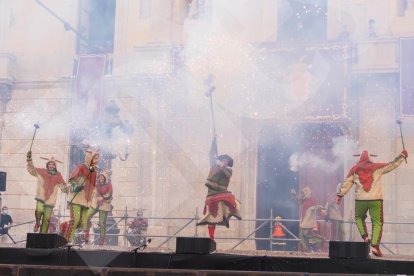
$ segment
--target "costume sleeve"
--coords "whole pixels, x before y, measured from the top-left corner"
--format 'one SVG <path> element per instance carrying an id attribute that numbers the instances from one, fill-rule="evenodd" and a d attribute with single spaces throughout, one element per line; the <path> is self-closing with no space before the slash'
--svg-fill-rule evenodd
<path id="1" fill-rule="evenodd" d="M 342 197 L 349 191 L 354 183 L 354 179 L 353 175 L 349 175 L 341 185 L 338 185 L 337 196 Z"/>
<path id="2" fill-rule="evenodd" d="M 58 185 L 61 191 L 67 193 L 69 189 L 69 187 L 65 181 L 64 181 L 62 177 L 61 178 L 58 184 Z"/>
<path id="3" fill-rule="evenodd" d="M 108 200 L 110 200 L 112 197 L 113 193 L 112 184 L 110 184 L 110 186 L 108 190 L 103 196 L 103 199 Z"/>
<path id="4" fill-rule="evenodd" d="M 395 160 L 389 163 L 389 164 L 382 168 L 382 174 L 386 174 L 386 173 L 390 172 L 395 169 L 403 162 L 404 158 L 404 156 L 403 155 L 399 155 L 399 156 L 395 158 Z"/>
<path id="5" fill-rule="evenodd" d="M 65 193 L 67 193 L 69 191 L 70 187 L 71 186 L 67 185 L 64 181 L 63 183 L 59 183 L 58 185 L 61 191 Z"/>
<path id="6" fill-rule="evenodd" d="M 228 177 L 230 178 L 232 175 L 232 168 L 227 166 L 223 167 L 220 168 L 223 173 Z"/>
<path id="7" fill-rule="evenodd" d="M 27 171 L 33 176 L 37 177 L 37 173 L 36 168 L 35 168 L 32 160 L 28 161 L 27 162 Z"/>

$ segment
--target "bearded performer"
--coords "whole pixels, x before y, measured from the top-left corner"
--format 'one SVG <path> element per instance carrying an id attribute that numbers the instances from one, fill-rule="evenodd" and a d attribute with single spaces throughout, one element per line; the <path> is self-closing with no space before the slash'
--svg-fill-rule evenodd
<path id="1" fill-rule="evenodd" d="M 65 230 L 65 238 L 71 243 L 73 239 L 76 229 L 86 230 L 89 206 L 91 203 L 96 181 L 96 167 L 99 160 L 99 153 L 93 149 L 88 149 L 85 154 L 84 163 L 76 166 L 72 172 L 69 181 L 71 187 L 68 199 L 68 207 L 70 211 L 70 219 Z"/>
<path id="2" fill-rule="evenodd" d="M 99 225 L 100 231 L 99 246 L 102 246 L 104 244 L 106 232 L 106 222 L 108 214 L 112 208 L 111 204 L 112 200 L 113 190 L 112 185 L 110 180 L 111 170 L 105 170 L 99 173 L 93 198 L 92 203 L 89 209 L 88 214 L 87 227 L 85 235 L 86 240 L 89 241 L 90 229 L 92 225 L 91 220 L 95 214 L 99 212 Z"/>
<path id="3" fill-rule="evenodd" d="M 371 253 L 381 258 L 382 254 L 379 247 L 381 241 L 383 222 L 383 200 L 381 179 L 383 175 L 397 168 L 408 156 L 407 150 L 403 150 L 401 154 L 395 158 L 395 160 L 389 163 L 373 163 L 370 159 L 368 152 L 364 150 L 361 155 L 358 163 L 352 167 L 343 183 L 338 188 L 336 203 L 340 204 L 342 198 L 351 188 L 354 183 L 356 185 L 355 192 L 355 221 L 361 236 L 364 241 L 371 244 Z M 368 210 L 370 215 L 372 224 L 372 235 L 370 239 L 368 234 L 365 221 Z"/>
<path id="4" fill-rule="evenodd" d="M 41 157 L 43 159 L 47 160 L 46 164 L 46 168 L 36 168 L 32 160 L 32 153 L 30 150 L 27 154 L 27 169 L 30 174 L 37 178 L 37 186 L 35 199 L 36 201 L 35 218 L 36 222 L 33 231 L 38 232 L 40 227 L 40 233 L 48 233 L 50 218 L 57 199 L 59 189 L 68 194 L 68 188 L 62 177 L 61 173 L 57 171 L 56 162 L 61 163 L 60 161 L 56 160 L 52 157 L 49 159 Z"/>
<path id="5" fill-rule="evenodd" d="M 217 142 L 216 135 L 214 135 L 211 146 L 209 155 L 210 159 L 210 171 L 205 185 L 208 189 L 207 198 L 206 196 L 204 211 L 203 210 L 204 217 L 198 221 L 197 225 L 208 225 L 209 236 L 211 240 L 214 240 L 215 229 L 216 225 L 222 225 L 229 228 L 229 219 L 233 216 L 240 220 L 241 220 L 240 209 L 240 203 L 231 192 L 227 190 L 232 174 L 233 159 L 227 155 L 223 155 L 217 156 Z"/>

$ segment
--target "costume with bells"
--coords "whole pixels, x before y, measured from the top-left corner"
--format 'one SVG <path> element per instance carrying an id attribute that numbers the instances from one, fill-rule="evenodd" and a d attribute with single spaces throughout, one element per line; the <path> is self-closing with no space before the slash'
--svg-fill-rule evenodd
<path id="1" fill-rule="evenodd" d="M 104 244 L 106 232 L 106 221 L 108 214 L 112 209 L 111 202 L 112 202 L 113 188 L 110 180 L 110 176 L 112 172 L 109 170 L 105 170 L 100 172 L 96 181 L 96 190 L 92 199 L 92 202 L 90 207 L 88 213 L 87 229 L 85 235 L 86 240 L 89 240 L 90 229 L 92 225 L 91 220 L 95 214 L 99 212 L 99 224 L 100 234 L 99 245 L 101 246 Z"/>
<path id="2" fill-rule="evenodd" d="M 351 168 L 344 182 L 338 187 L 337 198 L 337 204 L 340 204 L 341 199 L 351 188 L 354 183 L 355 185 L 355 222 L 362 238 L 367 242 L 371 242 L 371 250 L 374 255 L 379 256 L 383 256 L 379 248 L 382 234 L 383 220 L 383 205 L 382 184 L 381 179 L 383 175 L 397 168 L 409 154 L 404 149 L 401 154 L 395 158 L 395 160 L 389 163 L 374 163 L 370 160 L 368 152 L 366 150 L 361 153 L 359 162 Z M 372 235 L 371 239 L 369 238 L 365 221 L 368 211 L 370 215 L 372 224 Z"/>
<path id="3" fill-rule="evenodd" d="M 215 225 L 223 225 L 229 228 L 229 219 L 233 216 L 240 220 L 241 220 L 240 209 L 240 203 L 231 192 L 227 190 L 232 174 L 233 159 L 227 155 L 223 155 L 217 156 L 217 144 L 216 139 L 214 136 L 210 150 L 210 171 L 205 184 L 209 190 L 205 201 L 204 212 L 203 210 L 204 217 L 198 221 L 197 225 L 208 225 L 208 228 L 210 239 L 214 240 Z"/>
<path id="4" fill-rule="evenodd" d="M 85 154 L 84 163 L 79 165 L 74 168 L 69 179 L 69 183 L 71 186 L 70 193 L 68 199 L 68 207 L 70 210 L 70 219 L 65 230 L 65 238 L 70 242 L 72 242 L 76 229 L 86 230 L 89 206 L 91 205 L 93 193 L 95 188 L 97 172 L 96 171 L 96 166 L 99 159 L 99 153 L 93 149 L 88 149 Z"/>
<path id="5" fill-rule="evenodd" d="M 37 178 L 37 186 L 35 199 L 36 201 L 35 217 L 36 221 L 34 228 L 34 232 L 39 231 L 40 226 L 40 233 L 48 233 L 49 224 L 51 215 L 57 199 L 59 189 L 66 193 L 68 192 L 68 188 L 62 177 L 61 173 L 56 170 L 56 163 L 63 163 L 51 157 L 50 159 L 41 157 L 43 159 L 47 160 L 46 168 L 36 168 L 33 163 L 31 150 L 27 154 L 27 171 L 33 176 Z M 55 165 L 53 169 L 49 168 L 52 164 Z"/>

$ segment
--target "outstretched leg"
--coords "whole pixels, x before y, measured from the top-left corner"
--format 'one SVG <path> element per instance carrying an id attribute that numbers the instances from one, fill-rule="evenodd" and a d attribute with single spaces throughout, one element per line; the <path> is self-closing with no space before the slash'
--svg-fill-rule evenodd
<path id="1" fill-rule="evenodd" d="M 104 211 L 99 211 L 99 218 L 100 236 L 99 244 L 101 247 L 104 243 L 106 234 L 106 221 L 108 212 Z"/>
<path id="2" fill-rule="evenodd" d="M 51 206 L 44 205 L 44 209 L 42 222 L 41 224 L 40 233 L 48 233 L 48 231 L 50 220 L 51 214 L 53 210 L 53 207 Z"/>
<path id="3" fill-rule="evenodd" d="M 72 242 L 76 230 L 79 226 L 79 225 L 81 218 L 81 206 L 79 205 L 74 204 L 70 204 L 69 208 L 70 212 L 70 219 L 68 223 L 68 226 L 66 230 L 65 237 L 68 241 L 68 242 Z"/>
<path id="4" fill-rule="evenodd" d="M 44 203 L 38 200 L 36 200 L 35 218 L 36 221 L 35 224 L 33 231 L 36 232 L 38 232 L 40 227 L 43 214 L 44 210 Z"/>
<path id="5" fill-rule="evenodd" d="M 87 224 L 85 232 L 85 239 L 88 243 L 90 236 L 90 229 L 92 226 L 92 225 L 91 221 L 93 217 L 98 211 L 98 209 L 90 208 L 89 209 L 87 215 Z"/>
<path id="6" fill-rule="evenodd" d="M 213 224 L 208 224 L 208 228 L 209 236 L 211 240 L 214 240 L 215 230 L 215 225 Z"/>
<path id="7" fill-rule="evenodd" d="M 382 254 L 379 248 L 382 236 L 383 222 L 383 201 L 381 200 L 370 201 L 369 215 L 370 214 L 372 225 L 372 241 L 371 245 L 374 249 L 372 251 L 373 254 L 380 257 Z"/>
<path id="8" fill-rule="evenodd" d="M 362 239 L 367 240 L 368 236 L 365 219 L 366 219 L 368 210 L 369 208 L 369 202 L 367 201 L 356 200 L 355 203 L 355 222 L 358 229 L 362 238 Z"/>

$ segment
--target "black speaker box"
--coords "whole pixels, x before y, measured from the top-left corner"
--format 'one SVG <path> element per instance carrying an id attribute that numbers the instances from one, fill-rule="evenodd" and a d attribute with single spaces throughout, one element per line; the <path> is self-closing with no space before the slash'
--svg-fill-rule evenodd
<path id="1" fill-rule="evenodd" d="M 2 192 L 6 191 L 6 179 L 7 173 L 5 172 L 1 172 L 0 170 L 0 192 Z"/>
<path id="2" fill-rule="evenodd" d="M 67 240 L 62 236 L 58 234 L 49 234 L 27 233 L 26 248 L 58 248 L 63 246 L 67 244 Z"/>
<path id="3" fill-rule="evenodd" d="M 215 241 L 214 241 L 209 238 L 187 237 L 177 237 L 176 240 L 176 253 L 180 254 L 184 253 L 197 254 L 208 254 L 216 250 L 216 245 Z"/>
<path id="4" fill-rule="evenodd" d="M 329 257 L 332 258 L 348 258 L 346 259 L 355 258 L 367 258 L 369 255 L 370 250 L 370 246 L 369 243 L 363 242 L 336 241 L 330 241 L 329 244 Z"/>

